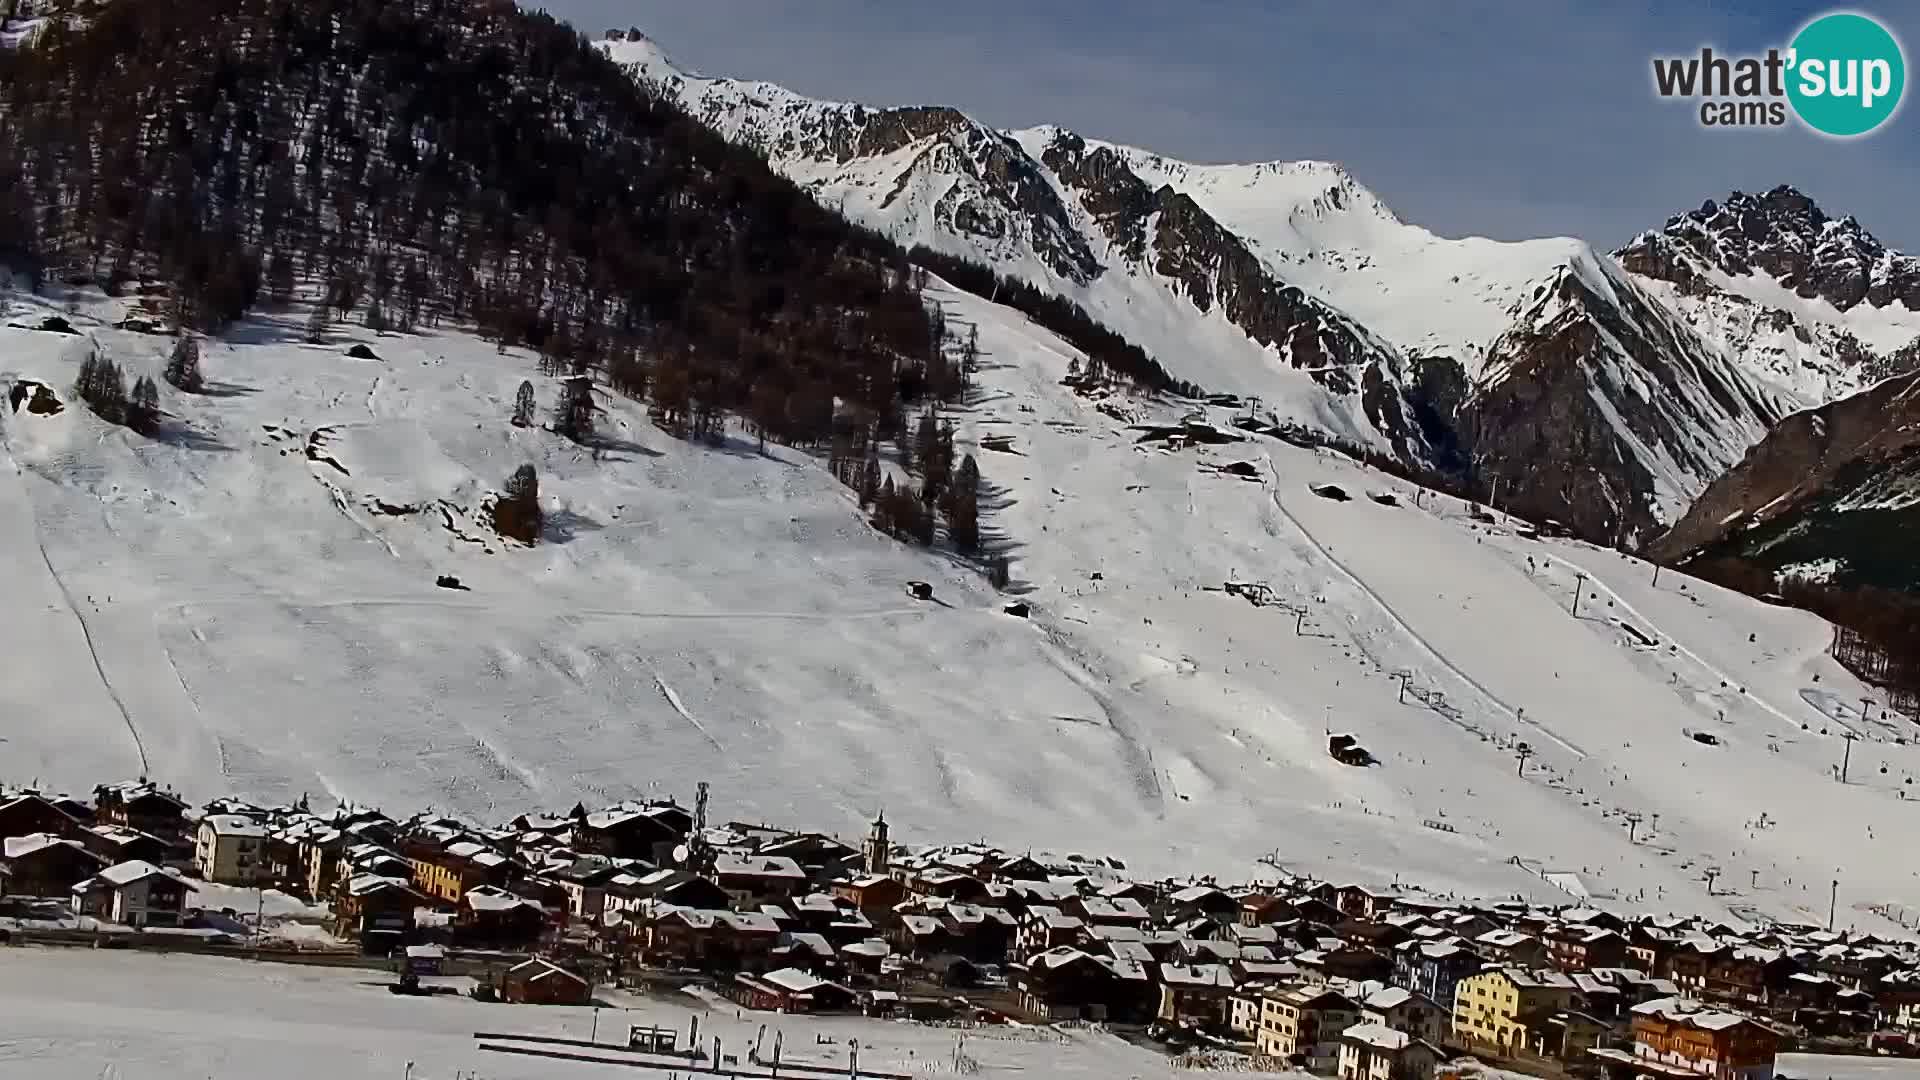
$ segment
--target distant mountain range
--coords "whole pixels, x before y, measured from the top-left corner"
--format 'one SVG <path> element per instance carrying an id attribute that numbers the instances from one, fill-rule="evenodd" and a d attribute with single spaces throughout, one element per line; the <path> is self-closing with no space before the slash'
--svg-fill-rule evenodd
<path id="1" fill-rule="evenodd" d="M 1562 521 L 1592 539 L 1644 547 L 1680 521 L 1699 496 L 1789 415 L 1855 394 L 1920 359 L 1920 260 L 1888 250 L 1851 217 L 1834 219 L 1792 187 L 1705 203 L 1607 255 L 1572 237 L 1513 242 L 1439 236 L 1399 217 L 1339 165 L 1309 161 L 1202 166 L 1048 127 L 1000 132 L 946 107 L 885 108 L 811 100 L 772 84 L 701 76 L 676 65 L 653 40 L 623 36 L 602 46 L 634 76 L 734 142 L 751 148 L 838 213 L 907 244 L 972 259 L 1081 304 L 1093 317 L 1147 350 L 1178 379 L 1249 398 L 1277 417 L 1462 482 L 1516 512 Z"/>

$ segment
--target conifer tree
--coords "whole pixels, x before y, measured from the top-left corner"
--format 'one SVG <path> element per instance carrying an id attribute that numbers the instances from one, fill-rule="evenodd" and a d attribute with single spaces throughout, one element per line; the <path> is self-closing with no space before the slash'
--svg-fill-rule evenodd
<path id="1" fill-rule="evenodd" d="M 126 426 L 143 435 L 151 435 L 159 429 L 161 413 L 157 386 L 149 376 L 142 376 L 135 383 L 125 410 Z"/>
<path id="2" fill-rule="evenodd" d="M 199 363 L 200 355 L 197 341 L 189 334 L 183 333 L 177 340 L 163 373 L 164 379 L 175 388 L 185 393 L 201 393 L 205 386 Z"/>
<path id="3" fill-rule="evenodd" d="M 495 529 L 499 534 L 529 544 L 536 543 L 541 535 L 543 524 L 543 513 L 540 506 L 537 471 L 532 464 L 524 464 L 509 478 L 504 493 L 493 504 L 493 521 Z"/>
<path id="4" fill-rule="evenodd" d="M 979 471 L 974 459 L 970 453 L 964 457 L 956 471 L 943 503 L 949 538 L 961 553 L 972 554 L 979 549 L 978 499 Z"/>
<path id="5" fill-rule="evenodd" d="M 127 392 L 123 374 L 115 362 L 101 354 L 96 348 L 83 360 L 75 387 L 76 393 L 96 415 L 107 422 L 118 424 L 126 420 Z"/>
<path id="6" fill-rule="evenodd" d="M 535 392 L 531 382 L 523 380 L 518 389 L 511 423 L 517 427 L 527 427 L 532 425 L 536 408 Z"/>
<path id="7" fill-rule="evenodd" d="M 883 472 L 879 458 L 877 446 L 869 440 L 867 455 L 860 474 L 858 487 L 860 503 L 864 508 L 873 505 L 880 494 L 880 488 Z"/>
<path id="8" fill-rule="evenodd" d="M 886 533 L 894 533 L 896 526 L 895 514 L 897 498 L 891 475 L 883 478 L 873 500 L 873 514 L 872 521 L 875 527 Z"/>
<path id="9" fill-rule="evenodd" d="M 937 422 L 933 412 L 929 409 L 921 415 L 916 424 L 913 440 L 913 459 L 918 462 L 923 472 L 930 477 L 930 467 L 935 463 L 938 434 Z"/>
<path id="10" fill-rule="evenodd" d="M 554 431 L 575 442 L 585 442 L 593 437 L 595 424 L 595 414 L 591 377 L 582 374 L 569 377 L 562 382 L 560 394 L 555 407 Z"/>

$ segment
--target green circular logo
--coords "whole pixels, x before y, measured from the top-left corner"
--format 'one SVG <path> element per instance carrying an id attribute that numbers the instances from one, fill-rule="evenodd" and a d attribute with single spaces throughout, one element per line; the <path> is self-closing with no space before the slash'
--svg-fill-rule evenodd
<path id="1" fill-rule="evenodd" d="M 1835 13 L 1819 17 L 1801 30 L 1791 43 L 1788 96 L 1795 112 L 1809 127 L 1828 136 L 1851 137 L 1868 133 L 1887 121 L 1898 108 L 1904 89 L 1905 63 L 1900 45 L 1891 33 L 1876 20 L 1854 13 Z"/>

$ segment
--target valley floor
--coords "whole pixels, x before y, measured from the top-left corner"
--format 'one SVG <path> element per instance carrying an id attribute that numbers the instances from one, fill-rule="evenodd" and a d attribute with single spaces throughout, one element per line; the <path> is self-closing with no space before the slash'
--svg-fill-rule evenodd
<path id="1" fill-rule="evenodd" d="M 21 948 L 10 950 L 0 968 L 0 1079 L 97 1080 L 103 1076 L 145 1080 L 267 1075 L 293 1080 L 335 1080 L 340 1077 L 515 1080 L 667 1074 L 480 1051 L 473 1033 L 486 1031 L 622 1042 L 628 1025 L 659 1025 L 687 1031 L 689 1016 L 699 1015 L 703 1043 L 718 1036 L 726 1053 L 744 1057 L 763 1024 L 769 1049 L 777 1031 L 783 1035 L 783 1062 L 845 1067 L 848 1040 L 859 1040 L 861 1067 L 918 1075 L 951 1074 L 956 1041 L 979 1068 L 971 1075 L 1124 1078 L 1163 1074 L 1165 1058 L 1111 1036 L 1088 1031 L 993 1029 L 965 1031 L 852 1017 L 797 1017 L 708 1008 L 701 1000 L 666 1001 L 606 991 L 601 1009 L 483 1004 L 458 995 L 398 999 L 384 989 L 391 976 L 364 969 L 331 969 L 176 955 L 120 954 L 83 950 Z M 1207 1075 L 1234 1080 L 1232 1072 Z"/>

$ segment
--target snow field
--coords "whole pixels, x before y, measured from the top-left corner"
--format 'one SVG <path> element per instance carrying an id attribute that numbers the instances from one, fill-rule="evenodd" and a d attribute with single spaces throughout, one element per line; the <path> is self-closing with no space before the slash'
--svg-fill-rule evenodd
<path id="1" fill-rule="evenodd" d="M 666 1075 L 624 1067 L 552 1060 L 481 1051 L 473 1033 L 486 1031 L 617 1042 L 630 1025 L 662 1025 L 686 1032 L 690 1016 L 699 1015 L 703 1045 L 718 1035 L 725 1053 L 744 1056 L 764 1024 L 769 1051 L 776 1031 L 783 1034 L 783 1062 L 845 1066 L 848 1040 L 859 1040 L 862 1067 L 929 1077 L 950 1076 L 958 1030 L 848 1017 L 797 1017 L 708 1006 L 696 998 L 667 1001 L 604 990 L 595 994 L 608 1007 L 596 1009 L 482 1004 L 458 995 L 397 999 L 383 989 L 393 976 L 372 969 L 311 967 L 198 956 L 23 948 L 10 950 L 0 968 L 0 1079 L 97 1080 L 103 1076 L 161 1080 L 269 1075 L 290 1080 L 331 1080 L 338 1077 L 504 1080 Z M 983 1077 L 1031 1075 L 1124 1079 L 1165 1076 L 1165 1057 L 1097 1032 L 1029 1029 L 966 1030 L 962 1051 Z M 425 980 L 464 989 L 471 979 Z M 1244 1074 L 1208 1073 L 1229 1080 Z"/>

